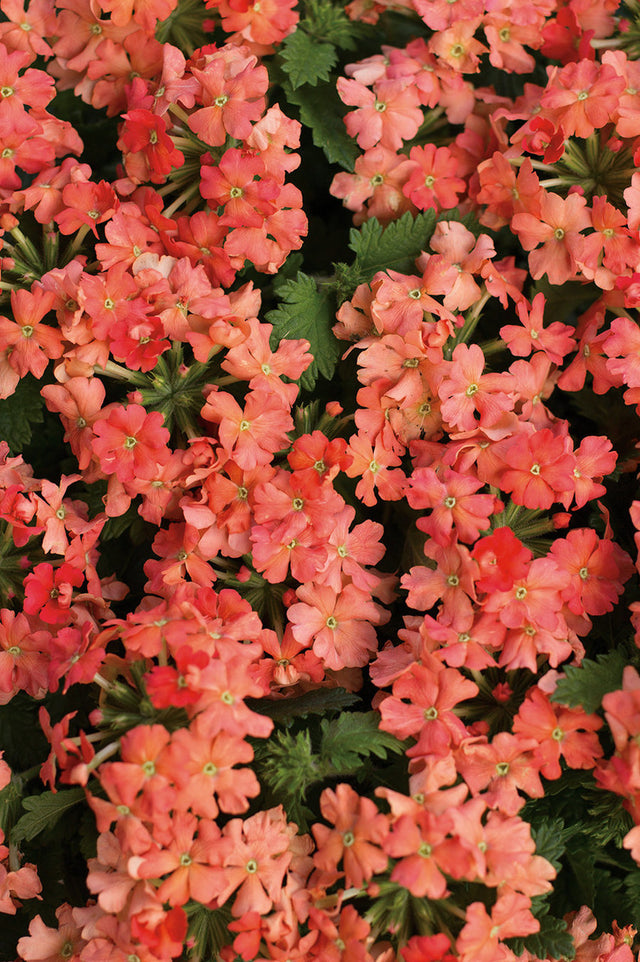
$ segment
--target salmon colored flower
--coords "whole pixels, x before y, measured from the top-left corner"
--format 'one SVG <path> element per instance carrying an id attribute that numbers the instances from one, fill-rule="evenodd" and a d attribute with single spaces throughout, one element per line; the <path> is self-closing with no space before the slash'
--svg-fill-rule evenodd
<path id="1" fill-rule="evenodd" d="M 335 791 L 327 788 L 322 792 L 320 803 L 322 816 L 333 825 L 332 829 L 316 823 L 311 827 L 318 847 L 313 859 L 316 866 L 332 877 L 341 862 L 344 870 L 345 886 L 359 888 L 374 875 L 385 870 L 388 862 L 388 857 L 381 847 L 388 832 L 387 816 L 380 813 L 372 800 L 358 795 L 351 786 L 342 783 L 337 785 Z"/>

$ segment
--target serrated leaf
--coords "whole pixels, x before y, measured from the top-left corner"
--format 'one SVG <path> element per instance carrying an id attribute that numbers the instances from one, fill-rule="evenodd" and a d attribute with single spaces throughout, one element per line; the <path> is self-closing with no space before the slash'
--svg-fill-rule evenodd
<path id="1" fill-rule="evenodd" d="M 567 833 L 562 819 L 550 819 L 542 822 L 537 826 L 532 828 L 532 834 L 536 847 L 536 855 L 541 856 L 551 863 L 556 870 L 561 869 L 561 860 L 566 848 L 566 839 Z"/>
<path id="2" fill-rule="evenodd" d="M 279 307 L 267 313 L 266 318 L 273 326 L 271 338 L 274 347 L 283 339 L 293 339 L 304 338 L 309 341 L 313 362 L 300 379 L 302 387 L 308 390 L 314 387 L 320 374 L 329 380 L 332 376 L 342 347 L 331 331 L 335 320 L 335 306 L 329 291 L 319 289 L 313 278 L 299 271 L 295 280 L 290 280 L 279 289 L 281 303 Z"/>
<path id="3" fill-rule="evenodd" d="M 329 763 L 337 774 L 345 774 L 355 771 L 368 756 L 373 755 L 384 760 L 389 752 L 402 753 L 404 745 L 394 736 L 378 728 L 379 716 L 375 711 L 360 713 L 344 713 L 333 719 L 323 719 L 321 723 L 322 734 L 320 755 L 325 763 Z"/>
<path id="4" fill-rule="evenodd" d="M 556 918 L 550 915 L 546 915 L 540 919 L 540 930 L 524 939 L 512 939 L 507 942 L 516 955 L 520 955 L 525 949 L 538 959 L 546 959 L 550 958 L 572 960 L 575 956 L 575 943 L 573 937 L 567 932 L 567 924 L 564 920 Z"/>
<path id="5" fill-rule="evenodd" d="M 436 215 L 432 209 L 414 216 L 408 211 L 401 218 L 390 223 L 384 228 L 376 218 L 370 218 L 360 229 L 351 229 L 349 247 L 357 254 L 353 265 L 339 265 L 339 281 L 342 294 L 349 297 L 358 285 L 370 281 L 378 271 L 390 269 L 400 272 L 410 273 L 415 270 L 415 260 L 427 247 L 436 223 Z"/>
<path id="6" fill-rule="evenodd" d="M 622 687 L 622 676 L 624 668 L 628 662 L 626 655 L 619 649 L 615 649 L 608 653 L 599 655 L 595 660 L 585 659 L 580 666 L 565 666 L 564 676 L 559 679 L 555 690 L 551 697 L 551 701 L 573 707 L 581 706 L 588 713 L 593 713 L 600 707 L 604 695 Z"/>
<path id="7" fill-rule="evenodd" d="M 275 793 L 304 800 L 308 787 L 321 777 L 316 756 L 312 749 L 310 732 L 306 729 L 295 733 L 280 730 L 256 755 L 261 771 L 261 777 Z"/>
<path id="8" fill-rule="evenodd" d="M 621 848 L 623 839 L 633 826 L 633 820 L 630 814 L 623 808 L 623 798 L 608 791 L 595 788 L 585 796 L 588 802 L 588 813 L 590 817 L 589 830 L 589 837 L 596 844 L 603 847 L 611 842 L 615 844 L 616 848 Z"/>
<path id="9" fill-rule="evenodd" d="M 11 831 L 11 842 L 16 843 L 23 840 L 29 841 L 45 830 L 51 828 L 57 823 L 64 813 L 85 799 L 84 790 L 80 787 L 76 787 L 55 793 L 50 791 L 45 792 L 40 795 L 28 797 L 23 800 L 23 808 L 27 811 L 18 821 Z"/>
<path id="10" fill-rule="evenodd" d="M 299 25 L 317 38 L 333 44 L 343 49 L 355 49 L 365 33 L 365 26 L 361 23 L 349 20 L 344 11 L 343 7 L 335 6 L 328 0 L 309 0 L 306 4 L 307 16 Z"/>
<path id="11" fill-rule="evenodd" d="M 355 161 L 360 155 L 360 151 L 355 141 L 347 133 L 343 120 L 346 110 L 339 98 L 334 83 L 320 83 L 316 86 L 304 85 L 294 90 L 288 82 L 285 86 L 288 103 L 293 103 L 299 108 L 301 121 L 304 126 L 310 128 L 314 145 L 323 150 L 328 161 L 340 165 L 344 170 L 353 171 Z"/>
<path id="12" fill-rule="evenodd" d="M 25 445 L 31 441 L 33 426 L 43 421 L 44 402 L 40 395 L 40 383 L 29 374 L 19 381 L 14 394 L 7 398 L 0 400 L 0 440 L 5 440 L 9 445 L 12 454 L 20 453 Z"/>
<path id="13" fill-rule="evenodd" d="M 296 697 L 270 701 L 263 699 L 255 700 L 247 699 L 247 704 L 252 710 L 269 716 L 275 721 L 283 721 L 312 714 L 323 714 L 327 711 L 338 710 L 352 706 L 358 702 L 360 698 L 343 688 L 324 689 L 320 688 Z"/>
<path id="14" fill-rule="evenodd" d="M 640 928 L 640 869 L 627 873 L 625 880 L 625 887 L 629 903 L 632 908 L 633 915 L 630 920 L 636 928 Z"/>
<path id="15" fill-rule="evenodd" d="M 305 32 L 300 28 L 286 38 L 280 49 L 283 70 L 288 75 L 291 86 L 294 90 L 305 84 L 316 86 L 319 81 L 329 81 L 330 71 L 337 61 L 337 53 L 333 44 L 319 41 Z"/>

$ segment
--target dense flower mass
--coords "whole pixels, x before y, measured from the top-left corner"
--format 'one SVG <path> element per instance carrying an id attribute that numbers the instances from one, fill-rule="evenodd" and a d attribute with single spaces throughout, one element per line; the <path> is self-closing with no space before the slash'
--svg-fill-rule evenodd
<path id="1" fill-rule="evenodd" d="M 529 962 L 638 960 L 640 878 L 640 454 L 640 9 L 635 0 L 457 0 L 61 0 L 0 0 L 0 913 L 0 957 L 13 962 Z"/>

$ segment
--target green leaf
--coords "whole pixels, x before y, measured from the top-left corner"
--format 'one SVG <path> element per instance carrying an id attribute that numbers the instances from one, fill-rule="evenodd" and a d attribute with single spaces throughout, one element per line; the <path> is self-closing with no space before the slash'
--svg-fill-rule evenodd
<path id="1" fill-rule="evenodd" d="M 328 81 L 330 77 L 330 71 L 337 61 L 337 53 L 335 47 L 330 43 L 319 41 L 305 32 L 301 28 L 288 36 L 280 49 L 280 53 L 282 60 L 282 68 L 288 76 L 291 87 L 295 90 L 304 84 L 317 85 L 319 81 Z"/>
<path id="2" fill-rule="evenodd" d="M 310 731 L 304 730 L 294 734 L 286 731 L 280 731 L 255 755 L 261 768 L 261 776 L 276 795 L 285 797 L 285 808 L 287 808 L 286 799 L 304 800 L 309 787 L 321 778 L 317 757 L 312 749 Z"/>
<path id="3" fill-rule="evenodd" d="M 415 270 L 415 260 L 427 247 L 436 223 L 436 215 L 432 209 L 414 217 L 408 211 L 399 219 L 392 222 L 384 228 L 376 218 L 371 218 L 358 229 L 351 229 L 349 247 L 357 254 L 353 265 L 337 265 L 339 292 L 344 298 L 350 297 L 359 284 L 369 282 L 378 271 L 390 269 L 401 272 L 411 272 Z"/>
<path id="4" fill-rule="evenodd" d="M 212 910 L 200 904 L 192 902 L 187 906 L 187 913 L 189 921 L 188 940 L 189 945 L 194 940 L 193 944 L 189 951 L 189 958 L 196 960 L 201 960 L 218 958 L 221 949 L 232 941 L 233 937 L 229 930 L 229 924 L 232 919 L 230 910 L 225 906 Z"/>
<path id="5" fill-rule="evenodd" d="M 30 841 L 42 832 L 53 827 L 57 823 L 64 813 L 85 799 L 85 793 L 82 787 L 76 787 L 55 793 L 50 791 L 45 792 L 40 795 L 28 797 L 23 800 L 23 807 L 27 812 L 18 821 L 12 830 L 10 836 L 12 844 L 23 840 Z"/>
<path id="6" fill-rule="evenodd" d="M 589 838 L 593 844 L 602 847 L 612 842 L 617 848 L 621 848 L 623 839 L 633 826 L 633 820 L 630 814 L 623 808 L 623 798 L 605 790 L 595 787 L 584 795 L 588 804 L 589 826 Z"/>
<path id="7" fill-rule="evenodd" d="M 360 156 L 360 151 L 355 141 L 347 133 L 343 120 L 346 110 L 339 98 L 334 83 L 320 83 L 313 87 L 307 84 L 293 90 L 291 83 L 285 83 L 286 102 L 295 104 L 299 108 L 301 124 L 310 128 L 314 145 L 323 150 L 328 161 L 337 164 L 346 170 L 353 171 L 356 158 Z"/>
<path id="8" fill-rule="evenodd" d="M 377 712 L 372 711 L 364 713 L 347 712 L 333 719 L 323 719 L 321 723 L 321 747 L 320 754 L 325 765 L 329 765 L 337 775 L 353 773 L 368 756 L 373 755 L 384 760 L 389 752 L 402 753 L 404 748 L 403 743 L 389 733 L 378 729 L 379 717 Z"/>
<path id="9" fill-rule="evenodd" d="M 323 714 L 327 711 L 338 710 L 352 706 L 359 701 L 359 697 L 342 688 L 325 689 L 319 688 L 296 697 L 270 701 L 265 699 L 246 700 L 247 705 L 254 711 L 267 715 L 277 722 L 285 721 L 310 714 Z"/>
<path id="10" fill-rule="evenodd" d="M 627 873 L 625 880 L 625 887 L 629 903 L 634 913 L 630 920 L 636 928 L 640 927 L 640 869 Z"/>
<path id="11" fill-rule="evenodd" d="M 6 836 L 15 821 L 21 808 L 21 801 L 22 795 L 17 783 L 13 778 L 0 792 L 0 829 Z"/>
<path id="12" fill-rule="evenodd" d="M 309 0 L 305 4 L 307 15 L 299 26 L 317 39 L 323 40 L 333 44 L 343 49 L 355 49 L 366 33 L 366 28 L 364 24 L 349 20 L 341 6 L 335 6 L 328 0 Z"/>
<path id="13" fill-rule="evenodd" d="M 544 915 L 540 920 L 540 931 L 522 939 L 516 939 L 508 940 L 508 944 L 517 955 L 521 955 L 524 949 L 541 959 L 546 959 L 550 958 L 572 960 L 575 956 L 575 945 L 573 937 L 567 932 L 567 924 L 564 920 L 555 918 L 549 915 Z"/>
<path id="14" fill-rule="evenodd" d="M 596 660 L 584 659 L 580 666 L 565 666 L 564 671 L 565 677 L 560 678 L 554 692 L 551 696 L 551 701 L 574 707 L 580 706 L 588 713 L 593 713 L 600 707 L 604 695 L 621 688 L 623 670 L 628 662 L 626 654 L 619 649 L 614 649 L 610 653 L 598 655 Z"/>
<path id="15" fill-rule="evenodd" d="M 315 386 L 319 375 L 329 380 L 332 376 L 342 347 L 332 332 L 332 327 L 335 322 L 335 306 L 329 291 L 319 289 L 313 278 L 299 271 L 295 280 L 290 280 L 279 289 L 281 303 L 279 307 L 267 313 L 266 318 L 273 326 L 271 338 L 273 348 L 283 339 L 293 339 L 304 338 L 308 340 L 314 360 L 299 380 L 303 388 L 309 390 Z"/>
<path id="16" fill-rule="evenodd" d="M 0 440 L 5 440 L 9 445 L 12 454 L 20 453 L 24 447 L 31 441 L 33 427 L 44 420 L 43 412 L 44 402 L 40 395 L 40 382 L 28 374 L 19 381 L 14 394 L 7 398 L 0 400 Z"/>
<path id="17" fill-rule="evenodd" d="M 543 821 L 537 826 L 532 828 L 532 834 L 536 847 L 536 855 L 541 856 L 551 863 L 556 870 L 561 869 L 561 860 L 566 848 L 566 841 L 567 833 L 562 819 L 549 819 Z"/>

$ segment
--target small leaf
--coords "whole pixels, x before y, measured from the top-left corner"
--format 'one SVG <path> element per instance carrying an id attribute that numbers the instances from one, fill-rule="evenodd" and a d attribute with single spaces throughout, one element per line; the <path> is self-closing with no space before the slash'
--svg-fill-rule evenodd
<path id="1" fill-rule="evenodd" d="M 377 712 L 372 711 L 363 713 L 347 712 L 331 720 L 323 719 L 321 723 L 322 738 L 320 754 L 325 764 L 329 764 L 336 774 L 342 775 L 353 772 L 362 764 L 363 760 L 372 755 L 384 760 L 389 752 L 402 753 L 404 744 L 394 736 L 378 728 L 379 716 Z"/>
<path id="2" fill-rule="evenodd" d="M 290 84 L 294 90 L 305 84 L 315 86 L 320 81 L 328 81 L 331 69 L 337 61 L 337 55 L 335 47 L 330 43 L 319 41 L 306 33 L 302 29 L 298 29 L 288 36 L 280 49 L 280 53 L 282 60 L 282 68 L 289 77 Z"/>
<path id="3" fill-rule="evenodd" d="M 350 707 L 359 701 L 359 697 L 342 688 L 325 689 L 320 688 L 296 697 L 270 701 L 266 699 L 246 700 L 247 705 L 253 710 L 267 715 L 277 722 L 281 722 L 310 714 L 322 714 L 328 711 Z"/>
<path id="4" fill-rule="evenodd" d="M 359 41 L 363 39 L 366 33 L 366 28 L 364 24 L 349 20 L 341 6 L 336 6 L 328 0 L 306 0 L 307 17 L 298 25 L 316 38 L 333 44 L 343 49 L 356 49 Z"/>
<path id="5" fill-rule="evenodd" d="M 31 440 L 33 427 L 44 420 L 43 412 L 44 402 L 40 395 L 40 383 L 29 374 L 20 380 L 13 395 L 5 399 L 0 400 L 0 438 L 8 443 L 12 454 L 18 454 Z"/>
<path id="6" fill-rule="evenodd" d="M 580 706 L 588 713 L 593 713 L 600 707 L 605 694 L 622 688 L 622 673 L 629 660 L 621 649 L 614 649 L 610 653 L 598 655 L 596 660 L 584 659 L 580 666 L 567 665 L 564 669 L 564 676 L 559 679 L 555 690 L 551 697 L 551 701 L 574 707 Z"/>
<path id="7" fill-rule="evenodd" d="M 545 915 L 540 920 L 540 930 L 524 939 L 516 939 L 508 940 L 508 943 L 516 955 L 520 955 L 525 949 L 535 957 L 542 959 L 563 959 L 570 960 L 575 958 L 575 943 L 573 938 L 567 930 L 567 923 L 550 915 Z"/>
<path id="8" fill-rule="evenodd" d="M 27 811 L 17 822 L 11 832 L 10 838 L 12 843 L 16 843 L 22 840 L 30 841 L 42 832 L 53 827 L 57 823 L 64 813 L 85 799 L 85 792 L 80 786 L 55 793 L 50 791 L 45 792 L 40 795 L 28 797 L 23 800 L 23 807 Z"/>
<path id="9" fill-rule="evenodd" d="M 561 869 L 561 860 L 566 848 L 566 832 L 564 822 L 560 819 L 550 819 L 544 821 L 536 827 L 532 827 L 532 834 L 536 847 L 536 855 L 541 856 L 551 863 L 556 870 Z"/>
<path id="10" fill-rule="evenodd" d="M 633 914 L 630 919 L 631 923 L 637 928 L 640 927 L 640 869 L 627 873 L 625 880 L 625 887 L 629 903 L 632 907 Z"/>
<path id="11" fill-rule="evenodd" d="M 350 296 L 359 284 L 369 282 L 378 271 L 390 269 L 400 272 L 411 272 L 415 270 L 415 260 L 427 247 L 436 223 L 436 215 L 432 209 L 414 217 L 407 211 L 399 220 L 391 222 L 385 229 L 376 218 L 371 218 L 359 229 L 351 229 L 349 247 L 357 254 L 353 265 L 338 265 L 338 273 L 340 292 L 345 298 Z"/>
<path id="12" fill-rule="evenodd" d="M 341 347 L 331 330 L 335 320 L 335 306 L 328 290 L 320 290 L 313 278 L 299 271 L 295 280 L 290 280 L 279 288 L 280 306 L 266 314 L 268 322 L 273 325 L 271 340 L 274 347 L 283 339 L 295 339 L 304 338 L 309 341 L 313 362 L 300 379 L 302 387 L 308 390 L 314 387 L 320 374 L 328 380 L 332 377 L 340 353 Z"/>
<path id="13" fill-rule="evenodd" d="M 285 83 L 285 90 L 288 103 L 292 103 L 300 108 L 300 120 L 304 126 L 310 128 L 314 145 L 321 148 L 329 162 L 337 164 L 345 170 L 353 171 L 355 162 L 360 153 L 357 143 L 348 135 L 343 120 L 346 110 L 339 98 L 334 83 L 321 83 L 313 87 L 307 84 L 293 90 L 291 83 Z"/>

